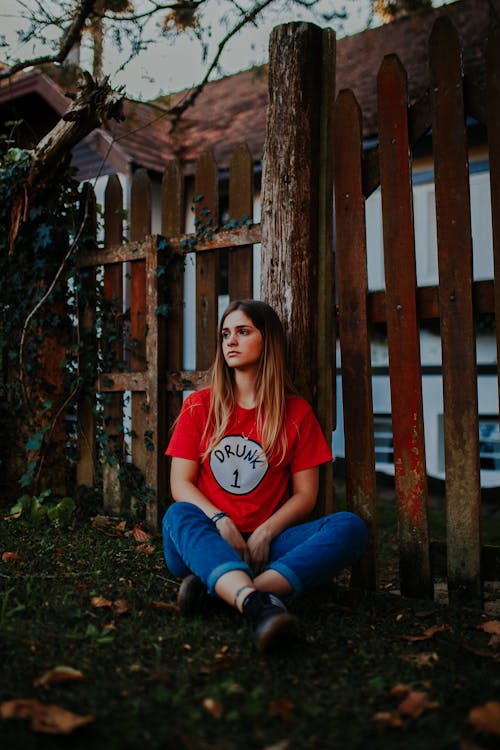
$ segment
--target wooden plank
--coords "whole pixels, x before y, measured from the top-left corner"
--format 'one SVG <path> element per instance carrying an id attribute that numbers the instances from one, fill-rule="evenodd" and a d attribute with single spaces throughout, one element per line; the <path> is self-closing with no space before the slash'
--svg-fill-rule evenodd
<path id="1" fill-rule="evenodd" d="M 164 503 L 166 488 L 166 468 L 165 461 L 166 439 L 166 401 L 167 341 L 167 317 L 162 311 L 166 303 L 167 295 L 166 276 L 158 274 L 158 269 L 166 266 L 167 256 L 167 247 L 152 243 L 146 261 L 147 326 L 148 331 L 146 347 L 148 394 L 148 439 L 145 443 L 146 449 L 145 477 L 147 486 L 154 490 L 154 498 L 146 506 L 146 523 L 152 529 L 158 529 L 160 517 L 159 502 Z"/>
<path id="2" fill-rule="evenodd" d="M 442 15 L 434 25 L 430 41 L 430 55 L 433 108 L 433 138 L 436 190 L 436 206 L 443 375 L 448 564 L 448 586 L 451 599 L 456 602 L 479 603 L 481 598 L 480 561 L 480 487 L 475 343 L 472 300 L 472 251 L 467 149 L 459 41 L 456 31 L 448 17 Z"/>
<path id="3" fill-rule="evenodd" d="M 131 352 L 131 369 L 138 372 L 146 368 L 146 264 L 145 260 L 135 260 L 130 264 L 131 288 L 130 318 Z M 151 181 L 145 169 L 138 169 L 134 175 L 131 190 L 131 220 L 130 239 L 136 242 L 151 234 L 151 216 L 152 204 Z"/>
<path id="4" fill-rule="evenodd" d="M 488 133 L 492 229 L 494 269 L 494 289 L 500 289 L 500 29 L 491 30 L 486 53 L 487 79 L 487 104 L 488 116 L 487 121 Z M 494 310 L 496 323 L 497 363 L 500 362 L 500 293 L 494 295 Z M 500 403 L 500 370 L 499 372 L 499 405 Z"/>
<path id="5" fill-rule="evenodd" d="M 417 317 L 416 290 L 417 285 L 413 217 L 411 166 L 408 132 L 408 92 L 406 72 L 397 56 L 390 55 L 385 57 L 378 75 L 378 107 L 380 174 L 381 178 L 388 345 L 390 368 L 391 407 L 394 448 L 395 484 L 397 503 L 401 594 L 423 598 L 433 598 L 433 583 L 431 578 L 427 510 L 427 488 L 421 380 L 419 327 Z"/>
<path id="6" fill-rule="evenodd" d="M 196 279 L 197 283 L 196 300 L 196 363 L 198 368 L 204 369 L 210 366 L 215 356 L 217 336 L 218 312 L 218 255 L 216 251 L 208 251 L 196 257 Z M 198 199 L 195 205 L 195 214 L 198 231 L 202 230 L 210 236 L 214 231 L 218 222 L 218 192 L 217 169 L 212 152 L 208 151 L 201 154 L 197 162 L 195 178 L 195 194 Z"/>
<path id="7" fill-rule="evenodd" d="M 249 227 L 245 225 L 241 227 L 232 229 L 219 229 L 213 235 L 198 237 L 193 234 L 186 234 L 179 237 L 173 237 L 170 244 L 173 250 L 177 252 L 188 252 L 203 253 L 214 250 L 245 246 L 249 244 L 256 244 L 261 242 L 261 224 L 255 224 Z"/>
<path id="8" fill-rule="evenodd" d="M 120 480 L 120 461 L 124 459 L 123 400 L 123 393 L 109 393 L 103 402 L 105 429 L 109 437 L 109 442 L 106 446 L 118 461 L 105 461 L 103 467 L 103 501 L 104 509 L 107 514 L 121 514 L 123 495 Z M 104 353 L 111 356 L 112 361 L 104 363 L 106 368 L 118 369 L 124 357 L 123 324 L 123 263 L 116 263 L 104 266 L 103 294 L 104 300 L 105 330 L 103 344 Z M 104 213 L 104 248 L 120 246 L 123 234 L 123 190 L 117 174 L 109 176 L 105 192 Z M 111 334 L 115 337 L 115 343 L 107 346 L 107 336 Z"/>
<path id="9" fill-rule="evenodd" d="M 311 24 L 290 23 L 274 27 L 270 41 L 269 82 L 269 101 L 266 136 L 266 154 L 263 170 L 261 297 L 274 307 L 283 323 L 287 340 L 291 375 L 300 393 L 314 405 L 317 393 L 317 273 L 318 255 L 319 137 L 322 55 L 322 29 Z"/>
<path id="10" fill-rule="evenodd" d="M 488 314 L 495 314 L 496 299 L 493 281 L 489 280 L 474 281 L 472 289 L 473 297 L 473 307 L 475 315 Z M 439 319 L 439 287 L 419 287 L 417 291 L 417 311 L 419 320 Z M 385 292 L 377 291 L 368 293 L 368 320 L 373 323 L 382 323 L 386 321 L 386 313 Z"/>
<path id="11" fill-rule="evenodd" d="M 77 448 L 79 456 L 76 469 L 76 484 L 90 487 L 94 486 L 97 459 L 96 423 L 95 414 L 96 399 L 95 390 L 88 383 L 93 382 L 97 367 L 97 348 L 95 307 L 92 303 L 96 293 L 96 271 L 92 268 L 80 270 L 82 290 L 79 294 L 79 308 L 78 333 L 80 345 L 78 366 L 80 373 L 85 374 L 85 388 L 80 395 L 77 410 L 77 423 L 78 427 Z M 86 183 L 82 189 L 81 212 L 86 203 L 88 216 L 87 227 L 84 234 L 88 239 L 83 251 L 88 250 L 89 243 L 93 251 L 96 244 L 97 228 L 97 220 L 95 196 L 90 184 Z"/>
<path id="12" fill-rule="evenodd" d="M 230 167 L 229 192 L 229 220 L 240 221 L 246 219 L 253 220 L 253 159 L 247 144 L 240 144 L 235 149 L 232 156 Z M 253 298 L 253 245 L 246 245 L 229 249 L 228 264 L 228 283 L 230 300 Z"/>
<path id="13" fill-rule="evenodd" d="M 184 276 L 184 257 L 177 254 L 170 260 L 167 283 L 167 300 L 169 307 L 166 335 L 166 370 L 180 370 L 183 365 Z M 173 159 L 167 162 L 162 179 L 162 234 L 168 238 L 169 248 L 172 248 L 171 237 L 180 235 L 184 227 L 184 177 L 179 160 Z M 182 405 L 182 393 L 167 392 L 164 422 L 168 431 L 176 420 Z M 164 472 L 166 477 L 168 467 L 164 464 Z"/>
<path id="14" fill-rule="evenodd" d="M 97 380 L 97 387 L 99 392 L 107 393 L 131 391 L 132 392 L 143 392 L 147 391 L 147 378 L 145 372 L 113 372 L 109 373 L 102 373 Z"/>
<path id="15" fill-rule="evenodd" d="M 169 246 L 173 251 L 181 255 L 188 252 L 201 253 L 221 249 L 240 247 L 250 244 L 256 244 L 261 242 L 261 224 L 255 224 L 249 227 L 245 226 L 232 229 L 220 229 L 210 237 L 197 237 L 195 233 L 181 234 L 177 233 L 173 237 L 168 233 L 162 232 L 168 236 Z M 83 251 L 76 264 L 80 267 L 103 265 L 145 259 L 147 247 L 147 240 L 135 242 L 130 242 L 123 245 L 103 250 Z"/>
<path id="16" fill-rule="evenodd" d="M 131 350 L 131 371 L 142 371 L 146 369 L 146 335 L 147 313 L 146 286 L 146 260 L 137 260 L 130 264 L 131 283 L 130 308 L 130 327 L 132 343 Z M 149 459 L 146 441 L 149 431 L 156 429 L 150 424 L 149 413 L 150 404 L 148 392 L 144 393 L 133 392 L 131 399 L 132 425 L 132 462 L 142 473 L 147 483 Z M 137 241 L 151 234 L 151 212 L 152 206 L 151 183 L 146 170 L 140 169 L 134 174 L 131 191 L 131 219 L 130 240 Z M 132 498 L 132 505 L 141 503 L 138 498 Z"/>
<path id="17" fill-rule="evenodd" d="M 366 303 L 367 289 L 365 203 L 363 196 L 361 166 L 362 141 L 361 112 L 352 91 L 344 90 L 338 95 L 334 112 L 334 170 L 336 226 L 337 283 L 339 306 L 339 335 L 341 352 L 345 445 L 347 507 L 363 518 L 369 530 L 369 545 L 362 561 L 353 572 L 355 581 L 372 588 L 376 588 L 376 490 L 370 349 Z"/>
<path id="18" fill-rule="evenodd" d="M 170 371 L 167 375 L 167 389 L 173 391 L 177 391 L 181 392 L 185 390 L 199 390 L 208 386 L 209 384 L 209 370 L 193 371 Z"/>
<path id="19" fill-rule="evenodd" d="M 134 242 L 129 242 L 122 245 L 116 245 L 97 250 L 93 249 L 82 253 L 78 259 L 78 267 L 97 266 L 102 265 L 117 264 L 145 259 L 147 244 L 147 238 L 140 241 Z"/>
<path id="20" fill-rule="evenodd" d="M 333 245 L 333 148 L 332 130 L 333 110 L 335 99 L 336 50 L 335 33 L 330 29 L 325 29 L 322 34 L 322 71 L 320 129 L 320 146 L 318 220 L 318 281 L 317 304 L 317 373 L 318 377 L 316 403 L 316 414 L 328 443 L 331 444 L 332 435 L 336 422 L 336 346 L 335 281 Z M 325 464 L 320 467 L 320 487 L 316 509 L 318 515 L 334 512 L 335 508 L 333 473 L 333 464 Z"/>

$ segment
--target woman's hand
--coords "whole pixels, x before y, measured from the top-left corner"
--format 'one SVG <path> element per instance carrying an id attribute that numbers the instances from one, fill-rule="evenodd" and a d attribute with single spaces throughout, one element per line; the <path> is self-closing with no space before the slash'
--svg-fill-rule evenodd
<path id="1" fill-rule="evenodd" d="M 271 543 L 273 537 L 269 530 L 265 525 L 258 526 L 248 539 L 247 546 L 249 550 L 251 561 L 251 565 L 255 575 L 259 575 L 263 571 L 269 560 Z"/>
<path id="2" fill-rule="evenodd" d="M 216 522 L 216 527 L 220 534 L 247 564 L 251 565 L 251 556 L 247 544 L 238 530 L 236 526 L 229 516 L 226 515 Z"/>

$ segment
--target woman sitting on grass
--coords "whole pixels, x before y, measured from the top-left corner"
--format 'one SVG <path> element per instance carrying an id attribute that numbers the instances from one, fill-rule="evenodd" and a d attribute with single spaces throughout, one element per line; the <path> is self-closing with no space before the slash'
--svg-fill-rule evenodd
<path id="1" fill-rule="evenodd" d="M 293 627 L 294 620 L 283 601 L 307 588 L 327 581 L 360 557 L 366 542 L 365 524 L 354 514 L 341 512 L 303 523 L 315 506 L 318 489 L 319 465 L 332 460 L 331 452 L 309 404 L 295 393 L 285 367 L 285 337 L 278 316 L 271 307 L 262 301 L 244 300 L 232 302 L 222 316 L 210 387 L 190 395 L 185 401 L 166 452 L 171 456 L 171 489 L 173 502 L 162 521 L 166 564 L 173 574 L 183 578 L 177 602 L 183 614 L 203 613 L 217 597 L 241 612 L 249 625 L 258 649 L 264 652 Z"/>

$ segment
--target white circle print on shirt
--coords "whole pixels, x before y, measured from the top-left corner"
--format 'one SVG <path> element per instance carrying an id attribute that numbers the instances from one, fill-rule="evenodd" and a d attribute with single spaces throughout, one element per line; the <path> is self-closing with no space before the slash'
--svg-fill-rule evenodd
<path id="1" fill-rule="evenodd" d="M 250 493 L 258 486 L 266 474 L 269 467 L 267 459 L 261 445 L 252 439 L 245 438 L 241 435 L 226 435 L 212 452 L 210 456 L 210 466 L 215 479 L 222 489 L 231 494 L 241 495 Z"/>

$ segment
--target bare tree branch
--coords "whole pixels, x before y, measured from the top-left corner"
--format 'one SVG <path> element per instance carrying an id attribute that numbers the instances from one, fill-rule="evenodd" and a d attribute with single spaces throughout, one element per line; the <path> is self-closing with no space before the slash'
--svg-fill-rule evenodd
<path id="1" fill-rule="evenodd" d="M 75 43 L 80 39 L 82 31 L 87 20 L 93 12 L 97 0 L 82 0 L 80 7 L 71 24 L 64 32 L 60 41 L 58 52 L 54 55 L 47 55 L 28 60 L 20 61 L 0 72 L 0 80 L 5 79 L 28 67 L 51 63 L 61 63 L 65 60 Z"/>
<path id="2" fill-rule="evenodd" d="M 250 11 L 244 14 L 242 19 L 225 36 L 218 45 L 216 53 L 212 59 L 203 78 L 198 85 L 193 88 L 187 98 L 180 104 L 173 107 L 169 110 L 169 115 L 174 116 L 174 128 L 183 113 L 194 103 L 202 91 L 209 79 L 212 72 L 216 69 L 224 49 L 230 40 L 246 25 L 253 22 L 260 13 L 267 7 L 275 1 L 273 0 L 263 0 L 255 5 Z"/>
<path id="3" fill-rule="evenodd" d="M 88 73 L 84 73 L 84 77 L 74 102 L 64 116 L 56 125 L 37 145 L 31 157 L 31 166 L 26 178 L 19 187 L 19 192 L 14 200 L 11 215 L 9 239 L 9 250 L 12 254 L 20 226 L 25 219 L 27 207 L 34 194 L 41 189 L 47 180 L 53 178 L 61 169 L 61 165 L 67 163 L 74 146 L 105 121 L 111 119 L 123 119 L 122 105 L 124 96 L 122 92 L 113 90 L 106 79 L 100 82 L 95 81 Z"/>

